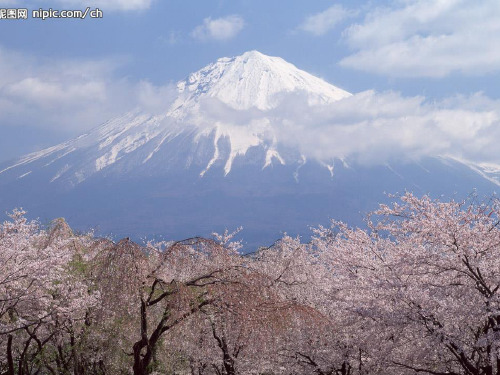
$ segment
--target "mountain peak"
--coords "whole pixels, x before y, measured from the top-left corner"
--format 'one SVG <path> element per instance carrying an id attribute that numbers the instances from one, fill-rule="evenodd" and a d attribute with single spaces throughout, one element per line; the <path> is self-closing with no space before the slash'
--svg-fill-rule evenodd
<path id="1" fill-rule="evenodd" d="M 112 173 L 153 171 L 157 174 L 166 173 L 180 165 L 186 170 L 195 165 L 199 176 L 203 178 L 208 170 L 222 167 L 225 175 L 229 174 L 236 159 L 246 160 L 248 150 L 252 149 L 247 161 L 261 165 L 263 169 L 277 165 L 304 163 L 305 157 L 297 150 L 287 150 L 282 156 L 279 150 L 281 146 L 279 128 L 274 126 L 277 118 L 289 116 L 287 111 L 276 111 L 268 116 L 265 111 L 275 108 L 287 100 L 289 94 L 300 93 L 300 100 L 310 105 L 327 104 L 352 95 L 300 69 L 280 58 L 268 56 L 257 51 L 249 51 L 239 56 L 222 58 L 192 74 L 186 79 L 178 83 L 178 97 L 164 114 L 151 114 L 138 110 L 112 120 L 80 137 L 24 157 L 0 170 L 0 175 L 8 175 L 15 180 L 32 178 L 37 170 L 42 174 L 50 169 L 48 182 L 76 186 L 95 174 L 103 176 Z M 226 106 L 238 111 L 227 111 Z"/>
<path id="2" fill-rule="evenodd" d="M 296 92 L 306 92 L 310 104 L 326 104 L 350 96 L 351 94 L 326 82 L 319 78 L 299 69 L 281 58 L 268 56 L 254 50 L 235 57 L 224 57 L 192 74 L 185 80 L 178 83 L 178 90 L 187 95 L 184 100 L 184 104 L 196 102 L 205 97 L 215 98 L 235 109 L 248 109 L 254 107 L 263 110 L 271 109 L 278 104 L 277 94 Z"/>
<path id="3" fill-rule="evenodd" d="M 268 61 L 271 57 L 264 54 L 256 50 L 252 50 L 246 52 L 241 55 L 233 57 L 223 57 L 218 59 L 218 61 L 222 60 L 223 61 L 231 61 L 240 60 L 246 62 L 253 60 L 256 61 L 254 60 Z"/>
<path id="4" fill-rule="evenodd" d="M 256 50 L 251 50 L 242 54 L 241 57 L 247 58 L 251 57 L 258 58 L 264 58 L 269 57 Z"/>

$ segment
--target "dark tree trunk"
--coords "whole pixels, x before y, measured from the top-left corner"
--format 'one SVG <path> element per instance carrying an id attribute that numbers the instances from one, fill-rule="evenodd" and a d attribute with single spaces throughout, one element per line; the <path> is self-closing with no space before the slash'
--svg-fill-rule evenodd
<path id="1" fill-rule="evenodd" d="M 148 322 L 147 307 L 157 303 L 172 294 L 165 292 L 161 298 L 159 297 L 152 302 L 147 302 L 141 298 L 141 339 L 133 345 L 133 355 L 134 359 L 133 370 L 134 375 L 149 375 L 152 371 L 152 365 L 154 365 L 156 347 L 162 335 L 172 328 L 181 323 L 206 305 L 210 304 L 212 300 L 205 300 L 201 302 L 196 306 L 187 311 L 182 315 L 168 324 L 167 323 L 170 318 L 170 309 L 168 305 L 164 309 L 162 317 L 152 333 L 148 336 Z M 145 349 L 145 353 L 143 355 L 143 349 Z"/>
<path id="2" fill-rule="evenodd" d="M 340 375 L 351 375 L 351 367 L 348 363 L 344 362 L 339 372 Z"/>
<path id="3" fill-rule="evenodd" d="M 223 356 L 223 363 L 224 375 L 236 375 L 235 364 L 234 358 L 229 351 L 228 345 L 224 335 L 219 336 L 216 331 L 214 322 L 212 324 L 212 328 L 213 336 L 216 340 L 218 345 L 222 352 Z"/>
<path id="4" fill-rule="evenodd" d="M 146 345 L 146 342 L 140 341 L 135 343 L 133 348 L 134 354 L 134 358 L 133 371 L 134 375 L 147 375 L 146 368 L 148 364 L 149 363 L 145 363 L 144 359 L 141 354 L 142 350 Z"/>
<path id="5" fill-rule="evenodd" d="M 8 368 L 7 375 L 15 375 L 14 363 L 12 353 L 12 346 L 13 336 L 9 334 L 8 336 L 7 347 L 7 358 Z"/>
<path id="6" fill-rule="evenodd" d="M 151 343 L 149 342 L 147 329 L 148 331 L 147 312 L 147 303 L 141 297 L 141 307 L 140 311 L 141 315 L 141 339 L 133 345 L 133 350 L 134 360 L 133 369 L 134 375 L 147 375 L 147 369 L 151 356 L 148 352 L 150 351 L 150 347 Z M 143 357 L 142 352 L 145 347 L 146 349 L 146 353 Z"/>
<path id="7" fill-rule="evenodd" d="M 71 332 L 70 335 L 71 350 L 72 354 L 73 362 L 73 374 L 76 375 L 83 375 L 85 374 L 85 370 L 79 358 L 79 354 L 76 345 L 76 340 L 73 332 Z"/>

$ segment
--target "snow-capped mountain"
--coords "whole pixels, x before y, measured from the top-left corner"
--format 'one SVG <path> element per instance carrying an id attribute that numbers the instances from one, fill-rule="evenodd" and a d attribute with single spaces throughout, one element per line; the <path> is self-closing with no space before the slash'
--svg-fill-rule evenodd
<path id="1" fill-rule="evenodd" d="M 262 147 L 265 152 L 262 168 L 269 166 L 274 162 L 285 164 L 285 159 L 277 150 L 278 137 L 273 126 L 273 119 L 268 117 L 266 112 L 277 106 L 290 93 L 304 94 L 308 104 L 314 105 L 330 103 L 347 97 L 351 94 L 299 69 L 280 58 L 266 56 L 254 50 L 233 58 L 223 58 L 196 72 L 177 84 L 178 97 L 161 115 L 150 115 L 139 110 L 112 120 L 88 133 L 64 143 L 22 158 L 16 163 L 0 170 L 0 175 L 10 171 L 17 178 L 24 178 L 33 172 L 33 165 L 50 172 L 47 176 L 50 182 L 63 181 L 76 185 L 98 172 L 108 172 L 119 162 L 128 169 L 143 169 L 150 166 L 161 169 L 169 169 L 174 164 L 182 163 L 186 168 L 195 163 L 202 167 L 199 173 L 201 177 L 217 162 L 223 163 L 224 175 L 228 174 L 236 157 L 244 156 L 251 147 Z M 186 138 L 190 138 L 183 150 L 189 154 L 185 160 L 178 160 L 179 150 L 171 145 Z M 213 115 L 214 111 L 227 111 L 227 122 L 221 121 L 221 114 Z M 243 112 L 245 118 L 238 118 L 238 112 Z M 166 157 L 170 150 L 175 151 Z"/>
<path id="2" fill-rule="evenodd" d="M 73 226 L 83 228 L 97 226 L 105 233 L 133 235 L 163 234 L 175 238 L 196 235 L 206 235 L 215 230 L 245 226 L 244 237 L 252 243 L 266 244 L 279 236 L 280 231 L 305 234 L 309 226 L 327 222 L 330 217 L 359 223 L 362 214 L 384 199 L 383 193 L 410 190 L 421 192 L 452 193 L 456 191 L 470 192 L 473 187 L 489 192 L 499 184 L 495 173 L 456 160 L 428 159 L 419 164 L 366 167 L 351 164 L 345 160 L 319 160 L 282 141 L 289 120 L 286 106 L 300 101 L 306 108 L 325 106 L 349 98 L 351 94 L 299 69 L 282 59 L 252 51 L 233 58 L 222 58 L 196 72 L 177 84 L 177 96 L 162 112 L 153 114 L 137 109 L 110 121 L 77 138 L 38 152 L 27 155 L 12 163 L 0 165 L 0 206 L 4 211 L 21 206 L 27 208 L 33 215 L 48 219 L 64 215 Z"/>
<path id="3" fill-rule="evenodd" d="M 195 73 L 191 74 L 185 81 L 179 82 L 178 88 L 181 93 L 185 92 L 187 96 L 179 99 L 173 106 L 173 113 L 182 116 L 186 107 L 196 107 L 202 97 L 216 98 L 234 109 L 249 109 L 253 107 L 263 110 L 267 110 L 276 106 L 279 98 L 279 94 L 300 91 L 307 93 L 309 104 L 330 103 L 352 95 L 304 71 L 298 69 L 293 65 L 278 57 L 270 57 L 256 51 L 249 51 L 240 56 L 232 58 L 222 58 Z"/>

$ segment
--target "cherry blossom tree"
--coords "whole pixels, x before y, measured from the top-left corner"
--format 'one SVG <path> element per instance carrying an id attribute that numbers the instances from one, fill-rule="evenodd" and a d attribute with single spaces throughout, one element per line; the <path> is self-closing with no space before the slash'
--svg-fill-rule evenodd
<path id="1" fill-rule="evenodd" d="M 77 325 L 84 321 L 89 309 L 98 301 L 98 294 L 90 292 L 85 277 L 72 267 L 76 266 L 78 248 L 73 240 L 62 235 L 64 224 L 61 222 L 49 231 L 41 230 L 37 222 L 26 220 L 23 210 L 15 210 L 10 216 L 11 221 L 5 221 L 0 227 L 0 340 L 6 344 L 0 348 L 5 355 L 6 374 L 26 374 L 36 371 L 37 366 L 54 371 L 47 357 L 53 348 L 56 353 L 55 342 L 61 346 L 67 333 L 75 343 Z M 72 364 L 76 360 L 73 355 Z"/>
<path id="2" fill-rule="evenodd" d="M 117 242 L 74 234 L 64 221 L 58 220 L 51 228 L 42 229 L 37 222 L 27 220 L 23 211 L 16 209 L 0 227 L 0 375 L 24 375 L 40 373 L 86 375 L 133 373 L 137 375 L 160 374 L 235 375 L 239 374 L 356 375 L 380 374 L 489 375 L 500 374 L 500 204 L 495 198 L 484 204 L 451 201 L 443 202 L 407 193 L 390 205 L 382 205 L 368 217 L 366 229 L 351 228 L 340 222 L 316 229 L 310 244 L 286 235 L 271 246 L 246 255 L 239 253 L 240 243 L 233 242 L 234 234 L 215 235 L 215 240 L 199 238 L 140 246 L 127 239 Z"/>
<path id="3" fill-rule="evenodd" d="M 229 247 L 223 246 L 215 241 L 197 238 L 169 244 L 150 245 L 146 250 L 148 254 L 148 265 L 144 272 L 136 273 L 140 278 L 139 288 L 131 297 L 136 300 L 138 307 L 138 318 L 139 329 L 137 338 L 132 345 L 133 367 L 134 374 L 148 374 L 153 372 L 159 364 L 157 350 L 164 336 L 175 327 L 182 325 L 187 321 L 195 316 L 200 314 L 203 307 L 213 304 L 223 298 L 217 285 L 230 283 L 235 280 L 241 261 L 239 255 Z"/>
<path id="4" fill-rule="evenodd" d="M 500 255 L 499 204 L 495 199 L 490 204 L 468 205 L 464 202 L 438 202 L 426 197 L 418 198 L 408 193 L 391 206 L 383 205 L 369 218 L 369 230 L 351 229 L 336 222 L 331 228 L 318 230 L 315 242 L 338 280 L 339 292 L 336 298 L 344 312 L 343 316 L 357 317 L 353 326 L 358 334 L 357 344 L 366 351 L 365 362 L 377 363 L 391 373 L 464 374 L 485 375 L 500 373 L 499 330 L 500 316 L 498 293 L 500 282 Z"/>

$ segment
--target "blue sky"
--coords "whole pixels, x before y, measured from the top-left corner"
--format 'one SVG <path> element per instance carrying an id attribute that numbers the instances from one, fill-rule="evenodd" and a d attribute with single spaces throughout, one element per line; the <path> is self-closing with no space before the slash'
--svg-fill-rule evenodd
<path id="1" fill-rule="evenodd" d="M 457 134 L 447 147 L 462 148 L 467 158 L 500 163 L 495 143 L 500 114 L 500 4 L 497 0 L 475 1 L 445 0 L 346 1 L 224 0 L 112 0 L 92 1 L 70 0 L 45 1 L 0 0 L 1 8 L 29 8 L 30 17 L 26 20 L 0 20 L 0 161 L 43 148 L 77 135 L 131 109 L 168 96 L 170 85 L 222 56 L 235 56 L 254 49 L 266 54 L 281 57 L 299 67 L 353 93 L 375 90 L 359 98 L 381 106 L 389 102 L 398 109 L 399 118 L 419 115 L 419 127 L 428 117 L 434 121 L 446 111 L 458 123 L 465 118 L 471 120 L 466 124 L 446 123 Z M 103 10 L 103 19 L 32 19 L 32 9 L 83 9 L 87 6 Z"/>

